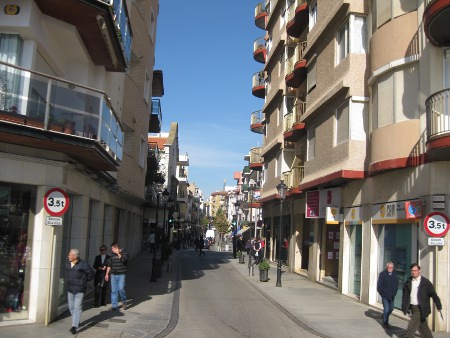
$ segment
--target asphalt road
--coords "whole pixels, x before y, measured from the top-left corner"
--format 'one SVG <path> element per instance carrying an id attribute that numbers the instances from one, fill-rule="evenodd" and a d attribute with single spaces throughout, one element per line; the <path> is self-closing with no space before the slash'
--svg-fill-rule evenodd
<path id="1" fill-rule="evenodd" d="M 296 324 L 253 287 L 231 266 L 230 257 L 230 252 L 218 252 L 205 250 L 205 256 L 199 257 L 196 251 L 190 250 L 180 254 L 180 283 L 179 314 L 178 321 L 174 329 L 167 337 L 173 338 L 180 337 L 194 337 L 198 338 L 205 337 L 259 337 L 317 337 Z"/>

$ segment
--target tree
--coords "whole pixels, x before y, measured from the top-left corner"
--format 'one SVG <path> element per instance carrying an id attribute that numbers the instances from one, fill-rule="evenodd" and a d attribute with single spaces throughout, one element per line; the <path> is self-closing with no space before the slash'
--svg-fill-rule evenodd
<path id="1" fill-rule="evenodd" d="M 228 232 L 228 229 L 230 225 L 225 214 L 221 208 L 220 207 L 214 218 L 214 225 L 217 230 L 221 233 L 225 233 Z"/>
<path id="2" fill-rule="evenodd" d="M 200 220 L 200 224 L 202 227 L 203 228 L 207 228 L 209 224 L 209 220 L 208 217 L 202 217 Z"/>

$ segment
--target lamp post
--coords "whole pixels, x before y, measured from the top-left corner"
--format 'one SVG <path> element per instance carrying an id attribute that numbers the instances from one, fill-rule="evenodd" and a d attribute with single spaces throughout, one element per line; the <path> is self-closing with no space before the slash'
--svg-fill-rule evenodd
<path id="1" fill-rule="evenodd" d="M 167 203 L 169 199 L 170 195 L 169 191 L 166 189 L 165 188 L 161 195 L 162 197 L 162 201 L 164 205 L 164 215 L 163 222 L 164 236 L 166 236 L 166 211 Z"/>
<path id="2" fill-rule="evenodd" d="M 278 253 L 277 276 L 276 287 L 281 287 L 281 267 L 282 263 L 281 259 L 282 235 L 282 224 L 283 206 L 283 202 L 285 198 L 285 194 L 288 187 L 284 184 L 284 180 L 281 180 L 279 184 L 277 186 L 278 193 L 280 200 L 280 220 L 279 224 Z"/>

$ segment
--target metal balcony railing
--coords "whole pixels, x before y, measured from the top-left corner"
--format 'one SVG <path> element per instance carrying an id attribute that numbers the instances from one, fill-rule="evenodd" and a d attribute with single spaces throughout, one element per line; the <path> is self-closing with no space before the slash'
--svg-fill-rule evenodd
<path id="1" fill-rule="evenodd" d="M 286 60 L 286 64 L 287 74 L 293 72 L 296 63 L 304 58 L 304 53 L 307 47 L 307 41 L 300 41 L 295 48 L 295 52 L 294 53 L 291 57 Z"/>
<path id="2" fill-rule="evenodd" d="M 287 114 L 284 118 L 284 132 L 291 130 L 293 125 L 296 123 L 300 122 L 301 116 L 305 113 L 306 109 L 306 103 L 301 101 L 297 98 L 296 101 L 294 105 L 293 110 Z"/>
<path id="3" fill-rule="evenodd" d="M 287 188 L 295 188 L 299 186 L 302 181 L 304 177 L 304 166 L 293 166 L 290 171 L 282 174 L 282 178 L 287 186 L 289 187 Z"/>
<path id="4" fill-rule="evenodd" d="M 426 103 L 427 138 L 428 139 L 450 132 L 450 88 L 448 88 L 433 94 L 427 98 Z"/>
<path id="5" fill-rule="evenodd" d="M 260 37 L 254 41 L 253 52 L 257 52 L 255 51 L 266 49 L 266 41 L 264 37 Z"/>
<path id="6" fill-rule="evenodd" d="M 265 13 L 266 12 L 266 8 L 268 1 L 266 1 L 259 3 L 255 8 L 255 17 L 257 17 L 261 14 Z"/>
<path id="7" fill-rule="evenodd" d="M 45 74 L 29 70 L 0 61 L 0 112 L 24 117 L 25 124 L 39 129 L 60 132 L 70 128 L 70 132 L 65 131 L 72 136 L 92 139 L 96 140 L 114 157 L 122 161 L 124 137 L 124 130 L 106 94 L 101 91 Z"/>

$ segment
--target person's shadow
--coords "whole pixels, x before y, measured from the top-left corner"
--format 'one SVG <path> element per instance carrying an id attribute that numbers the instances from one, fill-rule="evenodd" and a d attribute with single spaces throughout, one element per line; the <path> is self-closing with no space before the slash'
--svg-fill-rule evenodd
<path id="1" fill-rule="evenodd" d="M 369 309 L 365 311 L 365 316 L 374 320 L 380 324 L 380 325 L 384 330 L 387 336 L 394 337 L 405 337 L 404 334 L 405 330 L 403 328 L 393 325 L 389 324 L 389 327 L 383 327 L 383 325 L 382 312 L 376 311 L 372 309 Z"/>

